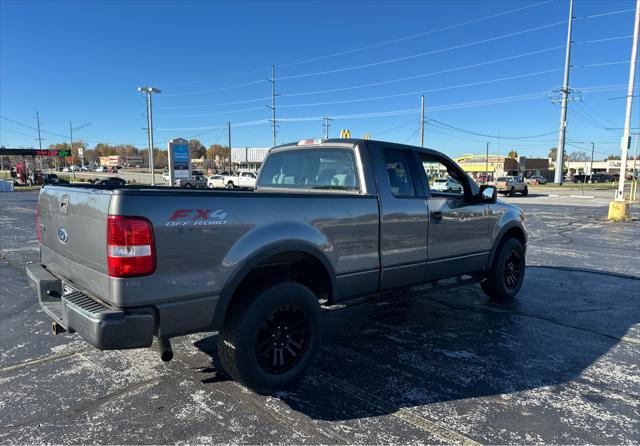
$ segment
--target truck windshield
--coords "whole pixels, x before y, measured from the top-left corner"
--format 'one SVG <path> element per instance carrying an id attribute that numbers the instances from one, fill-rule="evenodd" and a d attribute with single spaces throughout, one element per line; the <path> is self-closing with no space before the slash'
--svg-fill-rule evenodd
<path id="1" fill-rule="evenodd" d="M 306 148 L 297 150 L 287 150 L 270 154 L 263 165 L 257 184 L 258 188 L 314 189 L 359 190 L 359 182 L 356 174 L 355 159 L 352 150 L 346 149 L 319 148 L 315 149 Z"/>

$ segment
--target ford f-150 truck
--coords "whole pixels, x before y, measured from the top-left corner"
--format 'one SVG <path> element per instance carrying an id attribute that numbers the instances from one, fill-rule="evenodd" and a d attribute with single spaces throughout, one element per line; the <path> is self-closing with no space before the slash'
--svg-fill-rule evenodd
<path id="1" fill-rule="evenodd" d="M 486 294 L 499 301 L 516 296 L 524 279 L 527 235 L 522 210 L 497 201 L 494 186 L 478 186 L 449 157 L 432 150 L 370 140 L 305 140 L 271 149 L 260 171 L 256 191 L 191 190 L 144 186 L 47 185 L 41 190 L 37 210 L 37 231 L 42 262 L 27 266 L 27 274 L 44 310 L 52 317 L 54 333 L 75 332 L 98 349 L 131 349 L 156 345 L 164 361 L 172 358 L 170 338 L 196 332 L 217 331 L 221 363 L 232 377 L 263 394 L 285 387 L 300 377 L 315 355 L 322 333 L 321 305 L 341 302 L 351 298 L 424 283 L 440 284 L 444 278 L 457 278 L 460 285 L 478 281 Z M 430 191 L 429 185 L 445 172 L 462 186 L 458 192 Z"/>

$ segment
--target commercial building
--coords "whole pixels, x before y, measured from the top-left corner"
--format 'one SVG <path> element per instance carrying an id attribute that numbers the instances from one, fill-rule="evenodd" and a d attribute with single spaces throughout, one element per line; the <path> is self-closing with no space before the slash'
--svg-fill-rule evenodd
<path id="1" fill-rule="evenodd" d="M 533 175 L 538 175 L 547 176 L 549 172 L 549 160 L 545 158 L 529 158 L 522 156 L 517 158 L 513 158 L 496 155 L 479 155 L 469 154 L 454 159 L 460 166 L 464 170 L 470 174 L 474 179 L 485 180 L 485 172 L 489 177 L 489 181 L 497 177 L 506 175 L 521 176 L 527 178 Z"/>
<path id="2" fill-rule="evenodd" d="M 269 147 L 247 147 L 243 148 L 231 148 L 231 161 L 235 170 L 258 170 L 261 166 L 269 150 Z"/>

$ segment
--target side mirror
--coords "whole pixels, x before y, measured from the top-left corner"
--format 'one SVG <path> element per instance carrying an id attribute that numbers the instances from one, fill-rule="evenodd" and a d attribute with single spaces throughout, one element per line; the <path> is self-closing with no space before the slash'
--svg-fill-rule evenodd
<path id="1" fill-rule="evenodd" d="M 496 203 L 497 199 L 497 190 L 495 186 L 491 185 L 480 185 L 480 202 L 485 203 Z"/>

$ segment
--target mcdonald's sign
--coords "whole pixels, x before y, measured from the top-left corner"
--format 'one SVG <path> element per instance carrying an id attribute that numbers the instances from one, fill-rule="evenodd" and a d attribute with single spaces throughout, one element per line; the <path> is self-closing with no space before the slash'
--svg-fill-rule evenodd
<path id="1" fill-rule="evenodd" d="M 344 129 L 342 129 L 340 133 L 340 138 L 342 138 L 346 139 L 350 138 L 350 130 Z"/>

